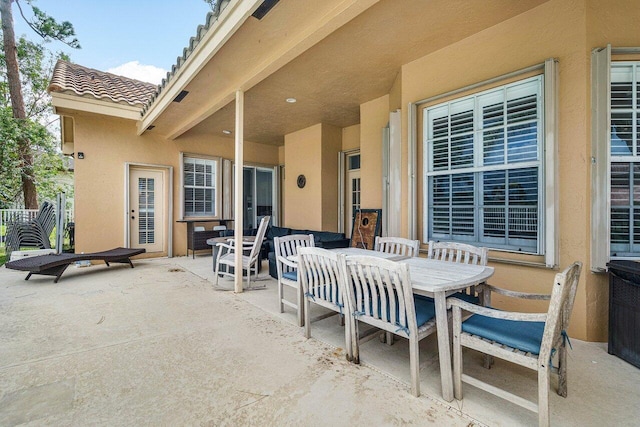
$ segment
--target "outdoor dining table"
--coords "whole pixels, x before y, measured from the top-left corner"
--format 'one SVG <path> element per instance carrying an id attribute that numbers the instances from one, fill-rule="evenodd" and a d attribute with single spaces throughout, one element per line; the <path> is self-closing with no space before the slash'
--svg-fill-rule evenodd
<path id="1" fill-rule="evenodd" d="M 447 401 L 453 401 L 453 386 L 451 352 L 449 336 L 448 320 L 446 304 L 446 297 L 456 292 L 484 282 L 494 274 L 494 267 L 456 263 L 417 257 L 403 257 L 391 254 L 357 248 L 340 248 L 331 250 L 347 255 L 365 255 L 394 260 L 408 265 L 414 293 L 434 298 L 442 388 L 442 396 Z"/>

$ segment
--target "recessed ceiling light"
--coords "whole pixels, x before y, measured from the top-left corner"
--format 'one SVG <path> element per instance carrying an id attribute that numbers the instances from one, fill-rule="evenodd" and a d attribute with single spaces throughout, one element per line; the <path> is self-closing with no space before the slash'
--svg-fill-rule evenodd
<path id="1" fill-rule="evenodd" d="M 285 101 L 288 103 L 296 103 L 297 101 L 297 99 L 292 97 L 288 98 L 287 97 Z"/>
<path id="2" fill-rule="evenodd" d="M 222 131 L 223 134 L 230 135 L 232 132 L 229 130 L 226 129 Z"/>

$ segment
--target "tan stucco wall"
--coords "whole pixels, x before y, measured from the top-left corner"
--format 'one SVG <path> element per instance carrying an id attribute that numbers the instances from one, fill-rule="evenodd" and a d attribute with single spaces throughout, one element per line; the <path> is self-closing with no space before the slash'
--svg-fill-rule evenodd
<path id="1" fill-rule="evenodd" d="M 321 178 L 322 174 L 321 167 L 322 143 L 322 125 L 318 124 L 285 136 L 285 163 L 286 167 L 285 186 L 285 192 L 284 209 L 286 213 L 284 221 L 284 226 L 292 228 L 307 229 L 320 229 L 322 225 L 322 198 L 321 194 L 322 188 Z M 306 186 L 301 189 L 297 187 L 297 177 L 302 174 L 306 176 Z"/>
<path id="2" fill-rule="evenodd" d="M 342 151 L 347 151 L 357 149 L 360 147 L 360 124 L 350 126 L 342 129 Z"/>
<path id="3" fill-rule="evenodd" d="M 291 228 L 317 230 L 337 231 L 338 201 L 337 177 L 338 167 L 338 154 L 342 146 L 342 129 L 324 124 L 318 124 L 291 134 L 285 135 L 285 162 L 286 166 L 285 189 L 286 196 L 284 204 L 285 215 L 284 225 Z M 297 187 L 297 177 L 302 174 L 306 176 L 306 185 L 303 189 Z"/>
<path id="4" fill-rule="evenodd" d="M 186 225 L 176 223 L 180 210 L 180 177 L 179 152 L 183 152 L 228 158 L 234 158 L 234 140 L 230 138 L 188 134 L 175 141 L 168 141 L 154 136 L 152 131 L 136 137 L 135 121 L 81 113 L 73 113 L 75 124 L 75 152 L 84 152 L 85 159 L 75 161 L 76 252 L 91 252 L 124 245 L 124 205 L 125 162 L 173 166 L 174 197 L 173 250 L 174 255 L 184 255 L 186 251 Z M 245 141 L 245 163 L 278 165 L 278 147 L 253 143 Z"/>
<path id="5" fill-rule="evenodd" d="M 625 30 L 614 24 L 615 18 L 611 17 L 611 22 L 599 24 L 595 34 L 602 34 L 597 41 L 591 35 L 591 27 L 587 28 L 587 10 L 585 1 L 552 0 L 525 13 L 404 66 L 402 73 L 402 106 L 431 97 L 543 62 L 547 58 L 553 57 L 559 60 L 559 197 L 560 229 L 559 233 L 560 267 L 564 268 L 575 260 L 582 260 L 584 267 L 569 331 L 573 336 L 593 341 L 605 341 L 607 332 L 606 306 L 607 284 L 605 276 L 591 273 L 589 268 L 590 204 L 589 160 L 590 156 L 589 122 L 590 102 L 590 49 L 611 39 L 610 34 L 617 31 L 623 33 L 615 39 L 630 45 L 640 45 L 640 35 L 637 31 L 638 16 L 630 18 Z M 492 283 L 524 291 L 548 293 L 556 270 L 492 262 L 496 270 Z M 517 306 L 503 298 L 494 299 L 495 305 L 526 310 L 545 310 L 544 304 Z M 590 13 L 612 16 L 603 12 L 616 2 L 589 1 Z M 615 6 L 621 10 L 631 9 L 638 15 L 637 2 L 621 2 Z M 407 141 L 407 110 L 403 108 L 403 141 Z M 539 261 L 537 257 L 518 256 L 514 258 L 524 261 Z M 422 236 L 421 211 L 418 220 L 418 234 Z M 490 257 L 504 257 L 504 253 L 492 251 Z M 422 135 L 418 133 L 417 137 L 420 157 Z M 403 176 L 407 176 L 405 162 Z M 423 201 L 419 195 L 418 207 Z M 402 221 L 407 222 L 405 214 Z"/>

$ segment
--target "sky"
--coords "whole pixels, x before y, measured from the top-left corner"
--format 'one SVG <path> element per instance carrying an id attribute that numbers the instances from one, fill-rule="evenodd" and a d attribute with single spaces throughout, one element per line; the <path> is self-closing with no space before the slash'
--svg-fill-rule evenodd
<path id="1" fill-rule="evenodd" d="M 63 51 L 69 55 L 72 62 L 84 66 L 158 84 L 189 43 L 189 39 L 196 34 L 198 25 L 204 24 L 211 7 L 202 0 L 33 0 L 34 5 L 58 21 L 68 21 L 73 24 L 81 49 L 72 49 L 59 42 L 51 42 L 46 45 L 48 49 L 54 51 Z M 38 43 L 41 39 L 25 23 L 15 3 L 13 3 L 13 14 L 16 37 L 25 35 L 27 39 Z M 24 0 L 20 2 L 26 17 L 32 17 L 31 9 Z"/>

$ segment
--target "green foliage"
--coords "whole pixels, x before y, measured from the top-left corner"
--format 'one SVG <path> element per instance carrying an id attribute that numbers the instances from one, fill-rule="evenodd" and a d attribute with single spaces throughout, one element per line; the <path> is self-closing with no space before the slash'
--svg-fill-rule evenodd
<path id="1" fill-rule="evenodd" d="M 14 0 L 19 9 L 20 13 L 29 26 L 41 37 L 46 41 L 55 40 L 62 42 L 73 48 L 81 48 L 80 44 L 75 36 L 75 32 L 73 26 L 70 22 L 66 21 L 59 23 L 52 17 L 48 15 L 38 8 L 33 5 L 34 0 L 24 0 L 32 9 L 34 17 L 30 20 L 24 14 L 19 0 Z"/>
<path id="2" fill-rule="evenodd" d="M 40 200 L 55 200 L 55 195 L 61 191 L 66 192 L 68 198 L 72 193 L 71 185 L 60 180 L 59 176 L 64 170 L 62 156 L 56 151 L 57 143 L 56 138 L 52 132 L 58 129 L 48 129 L 56 121 L 52 114 L 50 97 L 46 91 L 55 62 L 60 58 L 67 59 L 63 54 L 53 54 L 44 48 L 43 44 L 37 44 L 22 38 L 17 42 L 17 51 L 27 119 L 23 121 L 15 120 L 12 113 L 4 51 L 0 45 L 0 209 L 12 206 L 21 196 L 21 174 L 32 170 Z M 30 141 L 34 160 L 33 165 L 22 165 L 17 142 L 25 139 Z"/>

